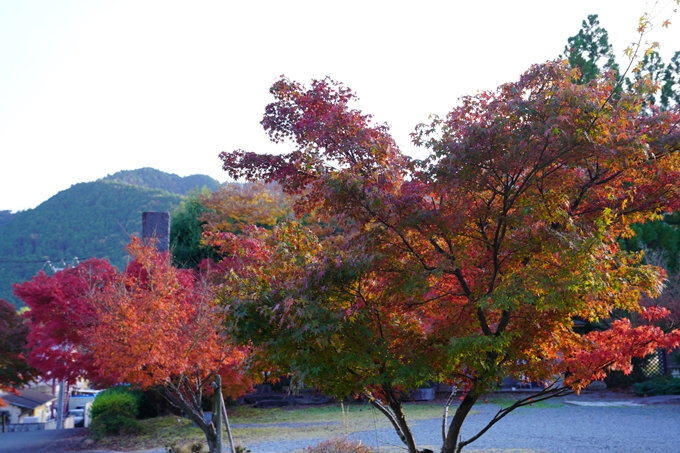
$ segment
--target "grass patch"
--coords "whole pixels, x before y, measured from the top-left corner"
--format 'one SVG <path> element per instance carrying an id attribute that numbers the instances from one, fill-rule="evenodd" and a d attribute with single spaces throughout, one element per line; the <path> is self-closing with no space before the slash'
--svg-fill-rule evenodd
<path id="1" fill-rule="evenodd" d="M 344 404 L 344 414 L 340 404 L 266 409 L 258 409 L 242 406 L 230 408 L 228 412 L 234 438 L 236 444 L 246 446 L 259 442 L 268 441 L 305 440 L 303 439 L 341 437 L 351 433 L 391 427 L 387 419 L 368 404 Z M 140 420 L 144 430 L 138 435 L 105 437 L 88 448 L 128 451 L 161 448 L 170 445 L 185 446 L 200 442 L 205 443 L 204 433 L 188 419 L 174 416 Z M 443 411 L 443 403 L 405 403 L 404 408 L 408 420 L 412 421 L 441 418 Z M 508 407 L 522 395 L 492 395 L 487 398 L 489 403 Z M 470 450 L 479 453 L 532 453 L 532 450 Z M 561 403 L 549 401 L 536 404 L 532 407 L 559 407 Z M 455 409 L 455 402 L 448 413 L 452 416 Z M 477 404 L 485 404 L 483 399 Z M 480 413 L 473 410 L 472 414 Z"/>
<path id="2" fill-rule="evenodd" d="M 108 436 L 102 438 L 95 443 L 97 449 L 106 449 L 130 451 L 164 447 L 174 443 L 180 445 L 196 442 L 205 442 L 205 437 L 202 431 L 198 428 L 193 426 L 192 422 L 185 418 L 179 418 L 176 416 L 169 416 L 140 420 L 142 432 L 136 435 L 122 436 Z"/>
<path id="3" fill-rule="evenodd" d="M 248 407 L 236 407 L 228 411 L 235 443 L 245 445 L 257 442 L 280 440 L 297 440 L 324 437 L 340 436 L 355 432 L 390 427 L 388 420 L 369 405 L 345 405 L 344 417 L 341 407 L 337 404 L 324 406 L 260 409 Z M 197 442 L 205 442 L 203 432 L 187 419 L 174 416 L 141 420 L 142 432 L 136 435 L 104 437 L 96 442 L 96 449 L 139 450 L 163 447 L 170 444 L 185 445 Z M 418 420 L 440 417 L 443 409 L 441 405 L 431 404 L 406 404 L 405 411 L 410 420 Z"/>
<path id="4" fill-rule="evenodd" d="M 388 420 L 368 404 L 344 404 L 344 412 L 339 404 L 332 405 L 298 408 L 256 409 L 248 407 L 240 407 L 230 412 L 230 420 L 235 437 L 246 444 L 258 441 L 287 440 L 296 440 L 310 438 L 341 436 L 356 432 L 392 427 Z M 441 417 L 443 412 L 443 405 L 436 404 L 406 403 L 404 409 L 408 420 L 414 421 Z"/>
<path id="5" fill-rule="evenodd" d="M 320 406 L 309 406 L 305 407 L 293 406 L 281 408 L 263 409 L 241 406 L 229 410 L 230 423 L 310 423 L 323 421 L 328 422 L 343 422 L 343 414 L 340 403 Z M 440 417 L 443 410 L 443 404 L 415 403 L 405 403 L 404 408 L 407 418 L 416 420 Z M 353 403 L 351 404 L 344 404 L 345 414 L 354 419 L 365 421 L 371 417 L 375 410 L 368 403 L 364 404 Z M 378 417 L 385 417 L 377 412 Z"/>
<path id="6" fill-rule="evenodd" d="M 490 404 L 494 404 L 505 408 L 510 406 L 520 400 L 526 398 L 527 394 L 511 394 L 506 393 L 502 394 L 496 394 L 487 396 L 485 400 L 481 399 L 476 404 L 483 404 L 486 400 Z M 550 408 L 558 408 L 564 406 L 564 404 L 561 398 L 557 398 L 544 401 L 532 403 L 531 405 L 521 407 L 515 410 L 521 410 L 535 408 L 539 408 L 543 409 Z"/>

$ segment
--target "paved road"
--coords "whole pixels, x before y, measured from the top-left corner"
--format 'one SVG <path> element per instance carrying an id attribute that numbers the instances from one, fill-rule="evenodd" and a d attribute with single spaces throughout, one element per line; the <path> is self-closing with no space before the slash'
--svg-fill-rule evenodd
<path id="1" fill-rule="evenodd" d="M 72 445 L 76 439 L 82 439 L 85 435 L 85 430 L 81 428 L 76 429 L 54 430 L 12 433 L 0 433 L 0 453 L 52 453 L 66 451 L 69 445 Z"/>

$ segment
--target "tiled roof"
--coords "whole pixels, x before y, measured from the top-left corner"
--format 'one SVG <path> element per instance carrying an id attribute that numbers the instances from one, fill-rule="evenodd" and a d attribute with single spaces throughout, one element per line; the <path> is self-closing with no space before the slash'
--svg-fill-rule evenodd
<path id="1" fill-rule="evenodd" d="M 19 396 L 11 393 L 2 394 L 2 399 L 8 403 L 15 406 L 31 409 L 34 409 L 48 402 L 56 400 L 56 397 L 29 389 L 19 390 Z"/>

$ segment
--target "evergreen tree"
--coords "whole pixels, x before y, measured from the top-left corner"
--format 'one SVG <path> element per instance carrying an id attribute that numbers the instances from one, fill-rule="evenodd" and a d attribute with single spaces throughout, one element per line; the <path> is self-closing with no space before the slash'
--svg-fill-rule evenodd
<path id="1" fill-rule="evenodd" d="M 210 210 L 201 203 L 201 197 L 207 197 L 211 194 L 206 188 L 199 193 L 191 193 L 188 199 L 181 202 L 180 207 L 172 214 L 170 234 L 170 245 L 174 262 L 178 267 L 185 268 L 194 268 L 198 266 L 203 259 L 208 258 L 216 259 L 217 257 L 213 249 L 202 244 L 203 225 L 207 222 L 202 220 L 202 216 Z"/>
<path id="2" fill-rule="evenodd" d="M 598 14 L 590 15 L 582 23 L 582 27 L 578 34 L 568 38 L 568 42 L 564 50 L 564 57 L 568 60 L 571 67 L 578 68 L 581 73 L 579 83 L 587 83 L 595 79 L 602 73 L 608 71 L 613 71 L 616 77 L 619 78 L 619 67 L 615 60 L 613 47 L 609 42 L 609 36 L 607 30 L 601 27 L 598 19 Z"/>

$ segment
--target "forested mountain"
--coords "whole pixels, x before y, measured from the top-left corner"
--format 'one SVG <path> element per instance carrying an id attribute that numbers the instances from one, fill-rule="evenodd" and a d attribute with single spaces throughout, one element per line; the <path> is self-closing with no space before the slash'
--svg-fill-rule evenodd
<path id="1" fill-rule="evenodd" d="M 152 168 L 147 167 L 135 170 L 124 170 L 102 178 L 103 181 L 115 182 L 152 189 L 164 190 L 171 193 L 183 195 L 188 195 L 193 189 L 205 187 L 212 191 L 216 190 L 219 186 L 219 182 L 208 176 L 204 175 L 192 175 L 184 177 L 180 177 L 176 175 L 163 172 Z"/>
<path id="2" fill-rule="evenodd" d="M 47 273 L 52 272 L 45 263 L 49 260 L 58 268 L 63 259 L 68 265 L 76 258 L 81 261 L 92 257 L 107 258 L 118 268 L 122 268 L 126 261 L 124 248 L 132 234 L 141 234 L 141 220 L 143 211 L 173 211 L 191 190 L 206 187 L 212 191 L 219 186 L 219 182 L 207 176 L 193 175 L 184 178 L 149 168 L 119 172 L 96 181 L 76 184 L 52 197 L 35 208 L 17 213 L 0 212 L 0 299 L 5 299 L 17 305 L 21 304 L 12 294 L 11 284 L 29 279 L 45 266 Z"/>

